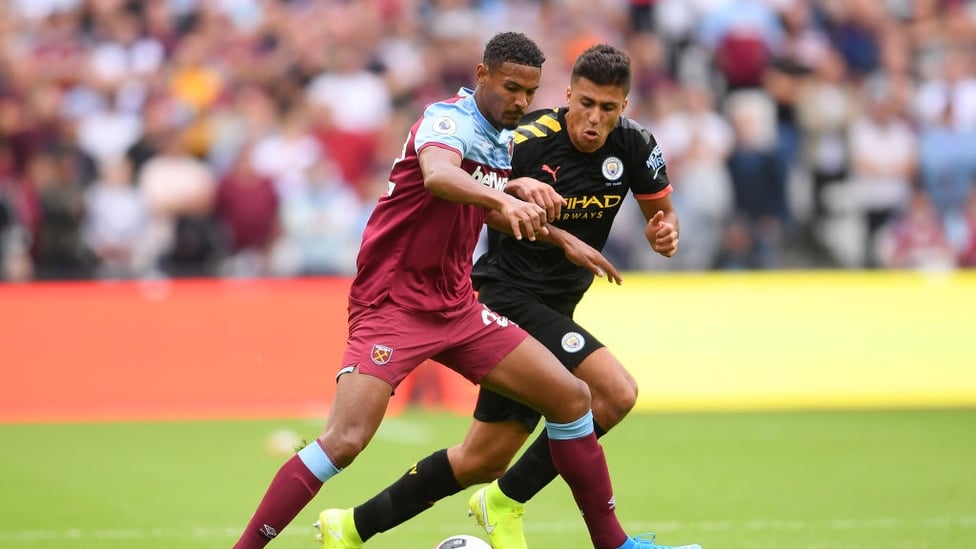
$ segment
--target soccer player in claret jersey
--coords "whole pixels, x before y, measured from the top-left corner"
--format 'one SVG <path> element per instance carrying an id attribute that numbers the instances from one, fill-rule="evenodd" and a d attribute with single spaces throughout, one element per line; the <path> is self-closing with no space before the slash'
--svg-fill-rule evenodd
<path id="1" fill-rule="evenodd" d="M 235 546 L 240 549 L 265 547 L 313 499 L 324 483 L 350 465 L 371 439 L 382 421 L 392 390 L 421 362 L 431 357 L 476 382 L 526 403 L 545 416 L 553 464 L 569 485 L 584 515 L 594 546 L 602 549 L 640 546 L 624 532 L 616 517 L 606 460 L 594 432 L 587 385 L 571 374 L 548 349 L 520 328 L 477 301 L 470 278 L 473 251 L 486 219 L 519 239 L 549 238 L 546 223 L 559 217 L 564 201 L 549 185 L 529 178 L 509 181 L 513 133 L 539 85 L 544 57 L 534 42 L 519 33 L 503 33 L 491 38 L 475 71 L 476 89 L 462 88 L 454 98 L 430 105 L 410 130 L 401 154 L 392 167 L 387 194 L 380 198 L 366 227 L 349 296 L 349 334 L 330 414 L 322 434 L 281 466 Z M 324 547 L 334 547 L 352 533 L 322 517 L 316 524 Z"/>
<path id="2" fill-rule="evenodd" d="M 568 107 L 537 111 L 526 116 L 516 131 L 512 176 L 528 176 L 548 182 L 568 201 L 548 230 L 559 239 L 560 247 L 519 239 L 491 230 L 488 251 L 474 266 L 473 277 L 483 303 L 518 323 L 553 352 L 570 372 L 587 382 L 591 390 L 596 434 L 602 434 L 619 422 L 636 403 L 636 381 L 600 341 L 572 319 L 574 310 L 597 274 L 619 284 L 621 276 L 600 253 L 619 207 L 628 193 L 634 195 L 647 221 L 645 235 L 653 251 L 670 258 L 678 249 L 678 220 L 670 199 L 671 188 L 660 148 L 651 134 L 638 123 L 623 116 L 632 75 L 628 54 L 608 45 L 597 45 L 584 52 L 575 62 L 567 92 Z M 462 444 L 436 452 L 416 463 L 397 481 L 355 509 L 327 509 L 322 516 L 330 522 L 342 526 L 351 538 L 330 547 L 349 549 L 429 508 L 434 502 L 475 484 L 498 480 L 474 493 L 469 502 L 469 511 L 485 529 L 495 549 L 525 549 L 521 519 L 525 503 L 558 475 L 549 450 L 553 432 L 544 430 L 509 470 L 504 470 L 541 419 L 536 411 L 482 386 L 471 427 Z M 668 548 L 654 543 L 652 533 L 632 541 L 641 549 Z M 684 549 L 700 549 L 699 545 L 686 545 Z"/>

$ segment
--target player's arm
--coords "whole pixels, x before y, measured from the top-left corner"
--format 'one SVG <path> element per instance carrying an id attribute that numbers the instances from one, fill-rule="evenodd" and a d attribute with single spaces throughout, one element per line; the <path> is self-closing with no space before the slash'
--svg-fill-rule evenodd
<path id="1" fill-rule="evenodd" d="M 547 225 L 547 233 L 538 235 L 537 241 L 561 248 L 569 261 L 588 270 L 597 277 L 606 277 L 610 283 L 622 284 L 622 278 L 619 272 L 609 260 L 598 250 L 589 245 L 571 233 L 553 225 Z M 494 211 L 488 214 L 486 222 L 490 227 L 505 233 L 513 234 L 503 218 L 498 212 Z"/>
<path id="2" fill-rule="evenodd" d="M 508 194 L 477 183 L 461 167 L 461 156 L 454 151 L 435 146 L 428 146 L 419 153 L 419 163 L 424 179 L 425 189 L 438 197 L 455 202 L 480 206 L 501 213 L 509 230 L 518 240 L 524 236 L 534 241 L 537 235 L 546 232 L 547 216 L 546 209 L 536 204 L 524 201 Z"/>
<path id="3" fill-rule="evenodd" d="M 665 257 L 672 257 L 678 248 L 680 227 L 677 214 L 672 205 L 669 193 L 663 196 L 651 199 L 639 200 L 639 204 L 647 223 L 644 234 L 654 251 Z"/>
<path id="4" fill-rule="evenodd" d="M 561 208 L 567 204 L 566 200 L 549 184 L 530 177 L 519 177 L 508 181 L 504 191 L 525 201 L 534 203 L 546 209 L 549 222 L 553 222 L 560 217 Z"/>

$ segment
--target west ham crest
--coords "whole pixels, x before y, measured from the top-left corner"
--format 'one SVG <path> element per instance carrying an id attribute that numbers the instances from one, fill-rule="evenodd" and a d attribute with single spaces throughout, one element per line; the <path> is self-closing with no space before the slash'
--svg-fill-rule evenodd
<path id="1" fill-rule="evenodd" d="M 371 360 L 378 365 L 385 365 L 390 361 L 394 350 L 389 346 L 378 344 L 373 344 L 371 351 Z"/>

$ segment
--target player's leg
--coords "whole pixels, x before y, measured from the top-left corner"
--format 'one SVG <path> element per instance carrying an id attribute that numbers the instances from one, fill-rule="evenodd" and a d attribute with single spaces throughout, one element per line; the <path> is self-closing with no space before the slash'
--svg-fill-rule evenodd
<path id="1" fill-rule="evenodd" d="M 526 502 L 558 476 L 550 454 L 548 433 L 544 429 L 517 460 L 497 481 L 474 492 L 468 502 L 469 512 L 481 526 L 491 530 L 488 537 L 498 546 L 517 549 L 527 547 L 521 522 Z M 632 406 L 636 397 L 636 385 L 632 378 L 601 344 L 573 370 L 579 378 L 593 382 L 594 431 L 598 438 L 606 432 L 601 425 L 614 426 Z M 476 418 L 480 412 L 487 419 L 493 419 L 489 408 L 484 408 L 483 403 L 490 403 L 494 400 L 506 401 L 505 397 L 483 398 L 494 394 L 483 389 L 476 410 Z M 511 403 L 508 407 L 509 413 L 529 420 L 534 412 L 517 403 Z M 493 409 L 505 409 L 499 403 Z M 609 356 L 616 366 L 605 360 Z"/>
<path id="2" fill-rule="evenodd" d="M 327 520 L 347 524 L 345 529 L 355 531 L 362 543 L 377 534 L 391 529 L 428 509 L 439 500 L 457 493 L 466 487 L 495 479 L 500 475 L 531 433 L 522 423 L 512 421 L 487 423 L 474 420 L 463 442 L 450 448 L 436 451 L 414 464 L 399 478 L 367 501 L 351 510 L 332 510 Z"/>
<path id="3" fill-rule="evenodd" d="M 250 549 L 263 547 L 281 532 L 314 497 L 325 482 L 351 463 L 374 435 L 383 418 L 390 397 L 391 385 L 385 381 L 370 376 L 354 373 L 340 376 L 329 418 L 323 434 L 284 463 L 273 478 L 258 507 L 234 549 Z"/>
<path id="4" fill-rule="evenodd" d="M 524 442 L 538 424 L 542 415 L 521 403 L 482 388 L 475 409 L 475 418 L 464 444 L 452 447 L 451 462 L 457 474 L 471 482 L 485 482 L 495 479 L 501 472 L 500 467 L 509 462 L 518 448 L 513 446 L 515 441 Z M 469 500 L 469 512 L 486 531 L 493 546 L 508 549 L 521 549 L 527 546 L 522 526 L 523 504 L 506 497 L 499 491 L 489 493 L 483 489 L 477 491 Z M 493 439 L 506 429 L 511 432 L 507 437 L 513 444 L 503 453 L 494 452 L 499 446 Z M 547 438 L 543 451 L 549 468 L 554 471 Z M 487 461 L 482 455 L 490 456 Z"/>
<path id="5" fill-rule="evenodd" d="M 433 502 L 462 490 L 448 456 L 448 450 L 439 450 L 419 461 L 391 485 L 363 504 L 353 509 L 328 509 L 320 516 L 324 522 L 347 531 L 356 531 L 358 542 L 335 544 L 338 549 L 354 548 L 377 533 L 388 530 L 429 508 Z M 479 380 L 507 355 L 528 337 L 525 332 L 507 320 L 489 311 L 472 298 L 471 304 L 457 315 L 449 332 L 444 338 L 461 343 L 433 357 L 444 364 L 449 364 L 471 380 Z M 495 465 L 473 465 L 472 460 L 464 464 L 473 468 L 491 469 L 495 475 L 509 463 L 532 429 L 517 426 L 517 438 L 512 439 L 506 431 L 512 427 L 499 426 L 495 432 L 489 432 L 487 428 L 474 427 L 460 447 L 477 447 L 464 455 L 474 455 L 483 451 L 499 463 Z M 496 400 L 512 402 L 495 394 Z"/>
<path id="6" fill-rule="evenodd" d="M 573 398 L 573 388 L 560 385 L 538 385 L 555 369 L 585 387 L 584 383 L 563 368 L 555 368 L 552 353 L 537 353 L 538 348 L 545 349 L 541 344 L 530 338 L 501 362 L 488 377 L 486 387 L 508 391 L 509 395 L 534 407 L 547 416 L 546 427 L 553 464 L 570 488 L 582 514 L 595 549 L 701 549 L 700 545 L 668 546 L 656 544 L 652 533 L 629 538 L 622 528 L 616 516 L 611 482 L 605 457 L 594 432 L 592 412 L 588 411 L 583 417 L 568 423 L 554 423 L 549 407 L 551 394 L 537 395 L 530 388 L 547 387 L 546 393 L 563 393 L 565 398 Z M 526 546 L 513 539 L 514 544 L 507 545 L 492 544 L 502 549 L 522 548 Z M 520 373 L 523 380 L 510 386 L 513 369 Z M 490 535 L 498 525 L 483 524 Z M 528 352 L 529 356 L 521 356 L 522 351 Z M 521 367 L 512 365 L 522 363 Z"/>
<path id="7" fill-rule="evenodd" d="M 439 348 L 440 342 L 433 344 L 417 335 L 428 333 L 435 342 L 441 334 L 437 320 L 415 318 L 415 314 L 389 303 L 376 307 L 349 306 L 350 330 L 329 418 L 321 436 L 301 450 L 279 469 L 235 549 L 262 548 L 283 529 L 319 491 L 323 483 L 349 465 L 373 437 L 384 416 L 392 390 L 408 373 Z M 320 532 L 321 537 L 331 539 L 330 532 Z"/>
<path id="8" fill-rule="evenodd" d="M 614 549 L 625 546 L 630 542 L 615 515 L 612 487 L 604 453 L 595 436 L 588 389 L 585 383 L 566 370 L 551 352 L 535 339 L 529 338 L 500 362 L 483 381 L 484 385 L 533 407 L 545 416 L 550 449 L 555 468 L 568 484 L 583 515 L 595 549 Z"/>
<path id="9" fill-rule="evenodd" d="M 551 296 L 545 299 L 521 288 L 495 283 L 482 284 L 480 299 L 493 310 L 517 321 L 519 325 L 549 349 L 563 365 L 588 384 L 590 388 L 595 423 L 594 428 L 598 437 L 621 420 L 636 402 L 637 389 L 635 380 L 623 366 L 594 335 L 573 320 L 572 316 L 577 300 L 572 296 Z M 502 492 L 514 499 L 513 503 L 524 503 L 557 476 L 550 454 L 547 434 L 545 429 L 496 485 L 485 488 L 492 491 L 502 486 Z M 498 403 L 484 397 L 486 392 L 482 390 L 475 415 L 493 413 L 482 404 L 486 403 L 496 410 L 506 410 Z M 521 405 L 510 405 L 505 413 L 518 415 L 524 420 L 528 412 Z M 499 412 L 483 417 L 490 421 L 506 418 Z M 476 493 L 471 502 L 481 496 Z"/>
<path id="10" fill-rule="evenodd" d="M 575 375 L 586 382 L 590 388 L 594 418 L 594 429 L 598 438 L 621 421 L 635 404 L 637 395 L 637 383 L 630 374 L 609 350 L 601 346 L 584 359 L 573 371 Z M 498 489 L 506 496 L 519 503 L 525 503 L 559 475 L 552 463 L 547 432 L 543 431 L 508 470 L 499 478 L 496 487 L 486 487 L 488 491 Z"/>

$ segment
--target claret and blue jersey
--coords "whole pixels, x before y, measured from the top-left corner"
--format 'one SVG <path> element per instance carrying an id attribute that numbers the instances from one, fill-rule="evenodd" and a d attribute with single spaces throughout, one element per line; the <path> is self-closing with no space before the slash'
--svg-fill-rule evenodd
<path id="1" fill-rule="evenodd" d="M 509 178 L 513 145 L 513 131 L 495 129 L 480 112 L 470 89 L 462 88 L 454 98 L 429 105 L 411 128 L 401 154 L 392 166 L 387 193 L 380 198 L 366 226 L 357 263 L 357 274 L 350 292 L 350 300 L 365 305 L 374 305 L 388 297 L 401 306 L 419 311 L 435 311 L 451 309 L 468 299 L 473 293 L 470 279 L 471 259 L 488 212 L 485 208 L 453 202 L 437 197 L 426 190 L 418 159 L 419 151 L 432 146 L 452 150 L 462 157 L 461 167 L 478 183 L 502 191 Z"/>

